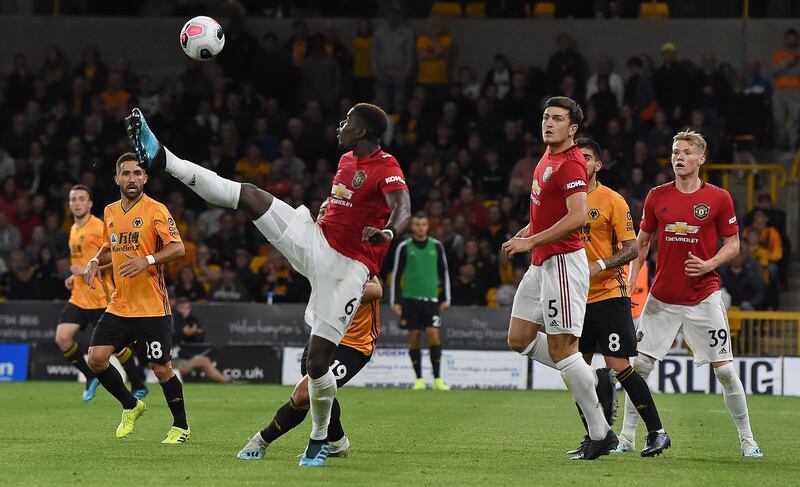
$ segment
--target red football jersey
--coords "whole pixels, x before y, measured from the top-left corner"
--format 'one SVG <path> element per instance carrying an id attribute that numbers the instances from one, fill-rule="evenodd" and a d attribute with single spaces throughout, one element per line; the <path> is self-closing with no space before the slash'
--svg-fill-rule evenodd
<path id="1" fill-rule="evenodd" d="M 681 193 L 672 182 L 654 188 L 647 194 L 640 228 L 649 233 L 658 232 L 657 240 L 658 252 L 655 277 L 650 292 L 656 298 L 665 303 L 681 305 L 695 305 L 719 289 L 719 275 L 714 271 L 699 277 L 690 277 L 685 272 L 685 265 L 689 252 L 701 259 L 708 260 L 716 254 L 720 237 L 731 237 L 739 232 L 732 199 L 728 191 L 702 181 L 700 188 L 691 194 Z"/>
<path id="2" fill-rule="evenodd" d="M 392 210 L 387 206 L 384 195 L 395 190 L 408 190 L 402 171 L 396 159 L 379 147 L 367 157 L 357 158 L 351 151 L 341 156 L 330 194 L 329 203 L 321 223 L 321 227 L 327 241 L 334 250 L 346 256 L 364 263 L 373 275 L 378 273 L 390 244 L 378 244 L 362 241 L 362 232 L 366 226 L 384 229 Z"/>
<path id="3" fill-rule="evenodd" d="M 540 160 L 534 171 L 531 193 L 530 218 L 530 234 L 534 235 L 551 227 L 567 214 L 566 200 L 568 196 L 580 192 L 587 193 L 587 172 L 585 159 L 577 146 L 573 146 L 558 154 L 549 153 L 549 147 Z M 583 243 L 580 237 L 580 230 L 576 231 L 561 240 L 533 249 L 532 254 L 532 264 L 539 266 L 552 255 L 569 253 L 583 248 Z"/>

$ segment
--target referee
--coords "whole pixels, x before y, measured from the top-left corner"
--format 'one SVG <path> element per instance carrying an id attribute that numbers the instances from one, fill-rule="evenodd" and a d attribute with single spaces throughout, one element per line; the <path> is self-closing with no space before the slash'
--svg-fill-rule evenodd
<path id="1" fill-rule="evenodd" d="M 439 312 L 450 307 L 451 294 L 447 262 L 443 245 L 435 239 L 429 236 L 429 221 L 425 213 L 417 213 L 411 220 L 412 237 L 401 242 L 398 246 L 395 253 L 392 282 L 390 288 L 390 303 L 394 312 L 401 317 L 400 327 L 409 330 L 409 353 L 416 376 L 414 390 L 421 390 L 426 388 L 421 369 L 421 330 L 425 329 L 428 340 L 430 356 L 434 379 L 432 389 L 445 391 L 450 389 L 440 378 L 440 369 L 442 350 L 439 330 L 441 323 Z M 443 300 L 439 301 L 441 288 Z"/>

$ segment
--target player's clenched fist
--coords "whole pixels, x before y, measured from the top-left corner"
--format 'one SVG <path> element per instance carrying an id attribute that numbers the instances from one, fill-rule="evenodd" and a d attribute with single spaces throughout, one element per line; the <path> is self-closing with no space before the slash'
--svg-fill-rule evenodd
<path id="1" fill-rule="evenodd" d="M 371 243 L 386 243 L 390 242 L 392 238 L 389 233 L 377 228 L 373 227 L 365 227 L 362 233 L 362 241 L 367 241 Z"/>
<path id="2" fill-rule="evenodd" d="M 516 254 L 529 251 L 533 248 L 534 244 L 533 239 L 530 237 L 525 238 L 521 237 L 515 237 L 503 243 L 502 249 L 504 253 L 510 257 Z"/>
<path id="3" fill-rule="evenodd" d="M 149 264 L 146 258 L 142 256 L 135 256 L 125 253 L 125 256 L 130 259 L 121 264 L 119 268 L 120 276 L 125 277 L 134 277 L 149 267 Z"/>

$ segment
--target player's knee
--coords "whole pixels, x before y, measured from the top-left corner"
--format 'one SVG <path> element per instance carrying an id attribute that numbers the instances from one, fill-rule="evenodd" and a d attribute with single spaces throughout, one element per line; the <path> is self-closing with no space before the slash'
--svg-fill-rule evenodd
<path id="1" fill-rule="evenodd" d="M 730 361 L 721 362 L 712 364 L 715 375 L 718 380 L 723 387 L 727 387 L 734 383 L 738 377 L 735 372 L 735 367 L 727 367 L 726 365 L 731 363 Z"/>
<path id="2" fill-rule="evenodd" d="M 74 341 L 72 335 L 65 330 L 61 327 L 58 327 L 56 331 L 55 340 L 56 343 L 60 349 L 65 352 L 71 347 Z"/>
<path id="3" fill-rule="evenodd" d="M 152 362 L 148 365 L 161 384 L 171 379 L 174 374 L 173 370 L 170 364 L 158 364 Z"/>
<path id="4" fill-rule="evenodd" d="M 257 219 L 262 215 L 270 208 L 273 198 L 271 194 L 250 183 L 243 183 L 241 186 L 238 208 L 246 213 L 251 220 Z"/>
<path id="5" fill-rule="evenodd" d="M 87 363 L 92 371 L 98 373 L 106 370 L 109 364 L 110 355 L 97 351 L 96 349 L 90 348 L 89 350 Z"/>
<path id="6" fill-rule="evenodd" d="M 522 336 L 509 334 L 507 342 L 510 349 L 518 353 L 522 353 L 527 347 L 530 343 L 530 340 L 526 340 Z"/>
<path id="7" fill-rule="evenodd" d="M 291 400 L 294 406 L 300 408 L 304 408 L 310 405 L 309 393 L 307 387 L 302 388 L 297 388 L 292 392 Z"/>
<path id="8" fill-rule="evenodd" d="M 573 337 L 570 335 L 557 335 L 548 337 L 548 352 L 553 361 L 557 363 L 579 352 L 577 337 Z"/>
<path id="9" fill-rule="evenodd" d="M 329 370 L 329 365 L 323 360 L 316 358 L 309 357 L 307 363 L 307 372 L 310 378 L 317 379 L 323 376 Z"/>

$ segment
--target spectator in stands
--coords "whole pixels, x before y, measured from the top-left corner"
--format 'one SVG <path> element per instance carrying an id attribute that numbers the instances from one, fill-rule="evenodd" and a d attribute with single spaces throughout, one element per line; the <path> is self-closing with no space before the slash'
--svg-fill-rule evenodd
<path id="1" fill-rule="evenodd" d="M 175 284 L 173 292 L 176 298 L 184 297 L 193 302 L 205 301 L 207 296 L 205 288 L 203 286 L 197 278 L 192 267 L 191 266 L 187 266 L 180 270 L 178 282 Z"/>
<path id="2" fill-rule="evenodd" d="M 671 127 L 667 125 L 667 117 L 663 110 L 659 110 L 655 112 L 654 123 L 647 136 L 647 145 L 651 153 L 657 158 L 668 158 L 671 152 L 671 148 L 675 131 Z"/>
<path id="3" fill-rule="evenodd" d="M 488 222 L 488 218 L 486 214 L 486 209 L 482 203 L 475 199 L 475 193 L 473 188 L 469 186 L 462 186 L 459 191 L 459 197 L 458 202 L 451 207 L 447 215 L 454 220 L 458 214 L 464 216 L 471 230 L 476 233 L 485 227 Z"/>
<path id="4" fill-rule="evenodd" d="M 20 248 L 22 239 L 19 229 L 10 222 L 8 216 L 4 213 L 0 211 L 0 257 L 8 263 L 12 252 Z"/>
<path id="5" fill-rule="evenodd" d="M 236 269 L 231 261 L 227 261 L 223 268 L 220 281 L 214 287 L 210 295 L 210 300 L 215 301 L 246 302 L 251 298 L 245 285 L 239 280 Z"/>
<path id="6" fill-rule="evenodd" d="M 6 262 L 8 270 L 2 277 L 4 282 L 2 287 L 6 289 L 6 297 L 9 299 L 39 299 L 40 295 L 40 287 L 35 275 L 36 269 L 25 256 L 24 252 L 20 250 L 12 250 Z"/>
<path id="7" fill-rule="evenodd" d="M 307 279 L 293 270 L 287 259 L 281 253 L 273 252 L 260 268 L 257 277 L 259 295 L 255 296 L 260 302 L 265 300 L 277 303 L 297 303 L 306 302 L 310 294 L 310 285 Z"/>
<path id="8" fill-rule="evenodd" d="M 743 239 L 739 254 L 728 264 L 722 267 L 719 271 L 722 286 L 731 297 L 731 305 L 747 311 L 760 310 L 764 302 L 765 290 L 761 267 L 751 256 L 750 243 Z"/>
<path id="9" fill-rule="evenodd" d="M 65 95 L 68 87 L 68 63 L 61 50 L 55 45 L 49 45 L 45 50 L 43 67 L 39 72 L 39 76 L 45 83 L 49 92 L 56 96 L 60 96 Z"/>
<path id="10" fill-rule="evenodd" d="M 550 84 L 552 91 L 558 91 L 563 82 L 565 77 L 569 75 L 573 77 L 577 96 L 582 99 L 584 95 L 588 74 L 588 69 L 586 61 L 583 57 L 577 50 L 575 40 L 565 32 L 561 32 L 557 38 L 557 49 L 555 53 L 550 56 L 547 69 Z"/>
<path id="11" fill-rule="evenodd" d="M 309 42 L 308 56 L 302 68 L 301 77 L 300 103 L 306 104 L 313 100 L 318 100 L 328 112 L 332 112 L 337 105 L 342 88 L 342 72 L 338 64 L 325 48 L 324 39 L 318 35 L 314 35 Z"/>
<path id="12" fill-rule="evenodd" d="M 657 107 L 656 98 L 655 87 L 651 78 L 651 74 L 645 70 L 642 60 L 639 56 L 632 56 L 628 61 L 626 65 L 630 74 L 625 86 L 623 100 L 626 105 L 630 106 L 638 120 L 650 120 L 654 115 Z"/>
<path id="13" fill-rule="evenodd" d="M 6 79 L 4 94 L 7 103 L 13 114 L 24 110 L 28 101 L 33 97 L 34 79 L 34 75 L 29 71 L 27 55 L 21 54 L 15 54 L 13 64 L 13 72 L 8 75 Z"/>
<path id="14" fill-rule="evenodd" d="M 285 47 L 292 65 L 297 69 L 301 69 L 304 65 L 308 54 L 309 46 L 308 24 L 302 20 L 295 20 L 292 25 L 293 30 L 291 38 L 286 42 Z"/>
<path id="15" fill-rule="evenodd" d="M 451 68 L 450 64 L 455 55 L 455 47 L 453 39 L 446 31 L 445 23 L 440 18 L 432 18 L 427 32 L 418 36 L 416 42 L 417 66 L 417 83 L 425 87 L 431 102 L 439 104 L 447 95 L 447 86 L 450 80 Z"/>
<path id="16" fill-rule="evenodd" d="M 75 70 L 73 76 L 81 78 L 85 81 L 86 90 L 90 93 L 98 93 L 105 89 L 108 75 L 108 70 L 105 64 L 100 61 L 98 50 L 91 46 L 83 48 L 82 55 L 82 62 L 77 65 Z"/>
<path id="17" fill-rule="evenodd" d="M 460 265 L 457 279 L 454 280 L 452 287 L 452 305 L 459 306 L 484 306 L 487 304 L 486 295 L 487 290 L 485 285 L 477 279 L 475 267 L 472 263 L 468 262 Z"/>
<path id="18" fill-rule="evenodd" d="M 596 73 L 592 74 L 587 81 L 586 90 L 586 95 L 587 99 L 591 99 L 594 94 L 598 91 L 598 81 L 602 76 L 607 80 L 606 85 L 608 89 L 614 96 L 616 100 L 616 105 L 623 104 L 624 88 L 623 78 L 613 70 L 613 64 L 611 60 L 605 53 L 599 57 L 597 64 L 597 69 Z"/>
<path id="19" fill-rule="evenodd" d="M 251 143 L 247 148 L 245 156 L 237 161 L 235 168 L 236 174 L 241 177 L 245 181 L 254 181 L 259 183 L 269 174 L 272 169 L 272 164 L 264 158 L 259 144 L 255 143 Z"/>
<path id="20" fill-rule="evenodd" d="M 413 31 L 403 23 L 399 6 L 393 6 L 389 9 L 387 21 L 376 30 L 374 37 L 371 55 L 371 62 L 376 81 L 375 92 L 379 105 L 389 113 L 399 113 L 404 106 L 406 93 L 406 84 L 414 64 L 415 45 Z"/>
<path id="21" fill-rule="evenodd" d="M 357 101 L 364 101 L 372 99 L 374 91 L 374 73 L 372 67 L 371 54 L 373 42 L 373 32 L 371 20 L 367 18 L 363 18 L 358 20 L 356 35 L 352 42 L 351 49 L 353 60 L 353 93 Z"/>
<path id="22" fill-rule="evenodd" d="M 493 66 L 486 74 L 483 87 L 485 89 L 491 85 L 496 87 L 498 100 L 503 100 L 509 92 L 511 87 L 512 73 L 508 58 L 503 53 L 497 53 L 494 58 Z"/>
<path id="23" fill-rule="evenodd" d="M 679 123 L 687 118 L 686 107 L 689 88 L 689 79 L 688 72 L 684 66 L 678 62 L 676 44 L 667 41 L 661 48 L 663 63 L 655 72 L 653 76 L 656 97 L 659 106 L 670 118 L 674 122 Z"/>
<path id="24" fill-rule="evenodd" d="M 751 243 L 751 252 L 756 259 L 760 261 L 765 271 L 765 282 L 769 285 L 765 304 L 768 308 L 775 309 L 779 308 L 779 300 L 780 294 L 778 277 L 779 269 L 779 263 L 783 257 L 783 247 L 779 233 L 775 228 L 767 225 L 769 219 L 765 211 L 757 210 L 754 214 L 752 225 L 746 228 L 743 233 L 744 238 Z"/>
<path id="25" fill-rule="evenodd" d="M 299 183 L 303 178 L 307 163 L 295 155 L 294 144 L 291 140 L 287 138 L 280 142 L 280 157 L 274 160 L 273 165 L 274 170 L 283 172 L 292 182 Z"/>
<path id="26" fill-rule="evenodd" d="M 800 128 L 800 44 L 798 40 L 798 31 L 792 28 L 785 31 L 783 47 L 775 50 L 772 55 L 773 79 L 774 94 L 772 98 L 773 114 L 775 129 L 775 141 L 777 150 L 793 150 L 798 148 L 798 140 Z"/>
<path id="27" fill-rule="evenodd" d="M 196 317 L 191 314 L 191 301 L 185 297 L 181 297 L 176 300 L 175 312 L 173 315 L 174 347 L 177 357 L 174 362 L 175 366 L 185 378 L 193 369 L 200 369 L 211 381 L 219 383 L 230 383 L 231 380 L 220 372 L 209 358 L 208 354 L 211 350 L 209 346 L 205 341 L 204 331 Z"/>
<path id="28" fill-rule="evenodd" d="M 115 72 L 110 75 L 108 79 L 108 89 L 102 92 L 100 95 L 104 108 L 117 120 L 121 120 L 128 112 L 130 104 L 131 94 L 124 88 L 122 75 Z"/>
<path id="29" fill-rule="evenodd" d="M 728 109 L 733 93 L 733 87 L 724 76 L 719 68 L 716 57 L 712 52 L 705 52 L 702 56 L 702 68 L 693 73 L 690 84 L 689 103 L 693 109 L 699 109 L 703 111 L 707 120 L 715 127 L 719 127 L 720 119 Z"/>

